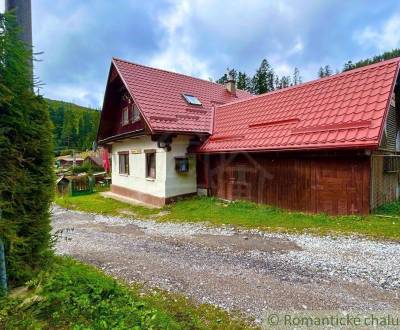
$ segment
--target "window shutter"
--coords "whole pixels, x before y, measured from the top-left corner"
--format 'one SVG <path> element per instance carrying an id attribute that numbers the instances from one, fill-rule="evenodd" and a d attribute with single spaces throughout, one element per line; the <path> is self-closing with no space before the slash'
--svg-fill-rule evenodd
<path id="1" fill-rule="evenodd" d="M 386 144 L 385 148 L 389 150 L 396 151 L 397 128 L 396 111 L 394 106 L 390 106 L 386 122 L 385 130 L 386 140 Z"/>

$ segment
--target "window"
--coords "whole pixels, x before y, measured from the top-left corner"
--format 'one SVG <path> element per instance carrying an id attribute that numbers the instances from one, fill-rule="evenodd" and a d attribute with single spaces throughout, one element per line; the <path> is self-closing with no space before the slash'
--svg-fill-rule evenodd
<path id="1" fill-rule="evenodd" d="M 132 123 L 136 122 L 136 121 L 140 120 L 140 113 L 138 108 L 134 103 L 131 108 L 132 109 L 131 112 Z"/>
<path id="2" fill-rule="evenodd" d="M 155 179 L 156 177 L 156 153 L 152 151 L 150 152 L 146 152 L 145 150 L 146 156 L 146 177 L 148 178 Z"/>
<path id="3" fill-rule="evenodd" d="M 124 107 L 122 111 L 122 123 L 121 121 L 122 126 L 129 124 L 129 111 L 128 107 Z"/>
<path id="4" fill-rule="evenodd" d="M 198 98 L 192 95 L 186 94 L 182 94 L 185 99 L 189 104 L 196 105 L 202 105 L 202 103 L 200 102 Z"/>
<path id="5" fill-rule="evenodd" d="M 127 152 L 119 152 L 119 173 L 122 174 L 129 175 L 129 153 Z"/>
<path id="6" fill-rule="evenodd" d="M 184 173 L 189 171 L 189 162 L 188 158 L 184 157 L 176 157 L 175 160 L 175 170 L 179 173 Z"/>

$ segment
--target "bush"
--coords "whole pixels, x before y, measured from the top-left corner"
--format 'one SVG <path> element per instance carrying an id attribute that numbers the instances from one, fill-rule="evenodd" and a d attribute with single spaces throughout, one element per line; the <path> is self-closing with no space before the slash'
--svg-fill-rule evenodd
<path id="1" fill-rule="evenodd" d="M 82 165 L 76 166 L 72 168 L 72 173 L 75 174 L 84 173 L 92 174 L 95 172 L 101 172 L 105 169 L 97 166 L 93 166 L 90 162 L 84 162 Z"/>
<path id="2" fill-rule="evenodd" d="M 2 221 L 0 221 L 0 236 L 4 238 L 6 246 L 6 256 L 8 275 L 11 285 L 16 285 L 29 279 L 42 267 L 47 263 L 51 254 L 50 243 L 50 228 L 49 207 L 52 199 L 54 179 L 52 170 L 53 158 L 52 137 L 49 133 L 52 129 L 45 101 L 33 93 L 33 84 L 31 74 L 31 50 L 19 39 L 20 33 L 14 16 L 10 14 L 0 15 L 0 157 L 1 161 L 0 172 L 0 208 L 2 212 Z"/>

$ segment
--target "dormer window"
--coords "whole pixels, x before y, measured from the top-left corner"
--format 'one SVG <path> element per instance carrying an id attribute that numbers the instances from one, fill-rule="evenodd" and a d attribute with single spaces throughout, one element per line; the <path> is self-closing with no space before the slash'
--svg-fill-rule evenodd
<path id="1" fill-rule="evenodd" d="M 122 120 L 121 122 L 122 126 L 129 124 L 129 109 L 128 107 L 124 107 L 122 111 Z"/>
<path id="2" fill-rule="evenodd" d="M 194 105 L 200 105 L 198 106 L 202 105 L 202 104 L 199 99 L 195 96 L 188 94 L 182 94 L 185 99 L 189 104 Z"/>

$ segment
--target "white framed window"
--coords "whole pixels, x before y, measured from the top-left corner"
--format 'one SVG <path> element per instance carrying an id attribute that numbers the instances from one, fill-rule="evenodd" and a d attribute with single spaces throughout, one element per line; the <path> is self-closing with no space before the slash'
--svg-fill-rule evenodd
<path id="1" fill-rule="evenodd" d="M 153 179 L 157 178 L 156 177 L 156 152 L 151 150 L 147 150 L 149 151 L 145 151 L 146 157 L 146 178 Z"/>
<path id="2" fill-rule="evenodd" d="M 131 109 L 131 113 L 132 123 L 133 123 L 140 120 L 140 113 L 138 107 L 134 104 L 132 104 Z"/>
<path id="3" fill-rule="evenodd" d="M 119 174 L 128 175 L 129 175 L 129 152 L 125 151 L 124 152 L 120 152 L 118 153 L 119 159 Z"/>
<path id="4" fill-rule="evenodd" d="M 122 111 L 122 120 L 121 122 L 122 126 L 129 124 L 129 109 L 128 107 L 124 107 Z"/>

